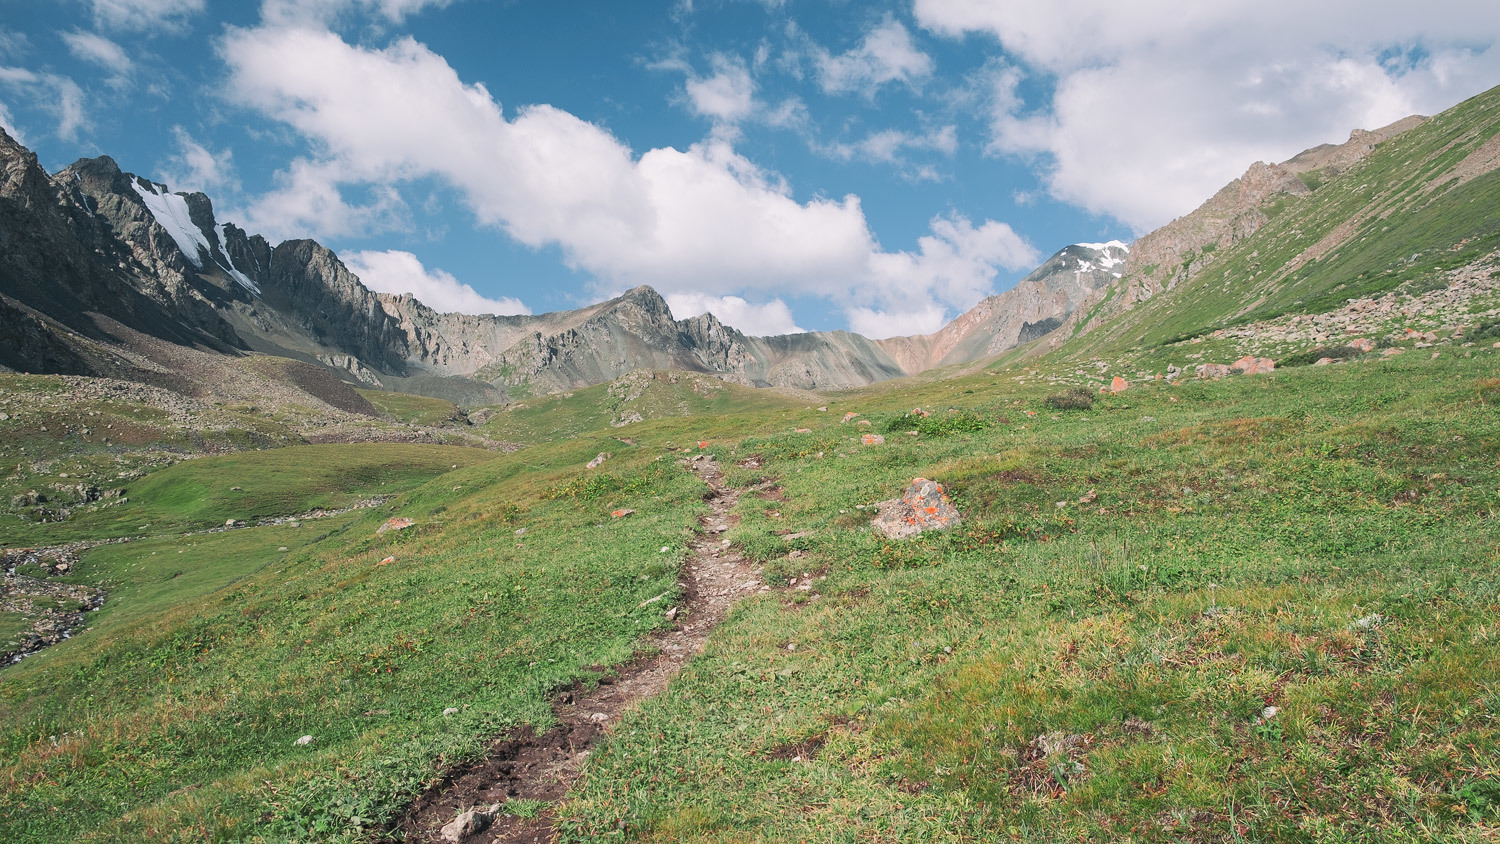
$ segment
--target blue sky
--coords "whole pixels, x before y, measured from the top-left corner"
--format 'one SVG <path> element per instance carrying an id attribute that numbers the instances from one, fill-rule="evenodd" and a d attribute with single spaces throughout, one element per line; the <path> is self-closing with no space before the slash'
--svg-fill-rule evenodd
<path id="1" fill-rule="evenodd" d="M 847 327 L 874 336 L 930 332 L 987 295 L 1005 290 L 1056 249 L 1075 241 L 1129 240 L 1190 210 L 1256 160 L 1284 160 L 1302 149 L 1413 114 L 1439 111 L 1500 81 L 1500 3 L 1470 2 L 1227 0 L 1221 3 L 979 0 L 668 0 L 634 3 L 569 0 L 274 0 L 228 3 L 199 0 L 0 0 L 0 122 L 55 170 L 80 157 L 109 153 L 128 171 L 213 196 L 219 218 L 272 238 L 313 237 L 336 249 L 372 288 L 414 293 L 439 309 L 512 312 L 572 308 L 645 282 L 658 288 L 681 318 L 707 309 L 752 334 Z"/>

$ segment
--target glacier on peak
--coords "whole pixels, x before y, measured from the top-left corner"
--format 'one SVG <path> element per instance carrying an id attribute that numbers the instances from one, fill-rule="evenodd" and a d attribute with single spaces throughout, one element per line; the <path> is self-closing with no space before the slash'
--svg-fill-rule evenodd
<path id="1" fill-rule="evenodd" d="M 143 188 L 141 179 L 133 178 L 130 183 L 158 224 L 164 228 L 190 263 L 200 271 L 204 269 L 203 258 L 205 254 L 224 272 L 243 287 L 257 295 L 261 292 L 257 284 L 242 272 L 235 268 L 227 253 L 216 249 L 192 220 L 186 199 L 181 195 L 172 193 L 164 187 L 158 192 L 156 184 L 148 182 Z M 215 229 L 221 244 L 226 242 L 225 227 L 219 224 Z M 216 251 L 224 256 L 220 261 Z"/>

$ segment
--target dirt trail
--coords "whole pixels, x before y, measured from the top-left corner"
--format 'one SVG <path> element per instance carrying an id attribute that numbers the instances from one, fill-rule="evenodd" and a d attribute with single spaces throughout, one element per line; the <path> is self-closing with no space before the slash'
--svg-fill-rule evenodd
<path id="1" fill-rule="evenodd" d="M 484 759 L 454 771 L 415 802 L 396 827 L 409 842 L 444 842 L 439 830 L 463 810 L 516 800 L 554 801 L 563 797 L 578 777 L 594 743 L 618 723 L 622 714 L 642 701 L 663 691 L 688 660 L 702 652 L 711 630 L 721 623 L 736 600 L 761 588 L 759 572 L 721 537 L 738 519 L 730 513 L 740 493 L 726 485 L 718 464 L 709 456 L 699 454 L 684 462 L 709 486 L 710 513 L 699 519 L 700 532 L 691 542 L 679 583 L 684 595 L 677 604 L 660 603 L 663 613 L 675 608 L 676 627 L 653 634 L 646 650 L 658 652 L 613 668 L 595 689 L 562 692 L 552 702 L 558 724 L 541 736 L 527 731 L 497 739 Z M 487 842 L 551 842 L 555 837 L 550 810 L 531 820 L 504 814 L 503 808 L 491 827 L 464 839 L 464 844 Z"/>

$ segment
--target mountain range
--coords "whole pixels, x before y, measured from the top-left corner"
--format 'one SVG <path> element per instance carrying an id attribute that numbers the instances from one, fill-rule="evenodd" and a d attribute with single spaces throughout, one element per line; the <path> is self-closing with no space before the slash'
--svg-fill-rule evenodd
<path id="1" fill-rule="evenodd" d="M 53 175 L 42 170 L 34 154 L 0 131 L 0 222 L 0 306 L 7 315 L 1 364 L 18 371 L 126 375 L 137 366 L 123 348 L 150 355 L 120 332 L 121 327 L 164 341 L 230 355 L 261 353 L 327 367 L 349 383 L 484 404 L 602 383 L 642 367 L 708 373 L 746 385 L 816 389 L 861 386 L 946 365 L 975 362 L 1041 336 L 1060 325 L 1078 305 L 1119 276 L 1129 248 L 1120 242 L 1069 245 L 1008 292 L 988 298 L 933 335 L 873 340 L 845 331 L 750 337 L 707 313 L 678 320 L 658 293 L 646 285 L 586 308 L 538 315 L 503 316 L 439 313 L 411 296 L 371 292 L 328 248 L 310 239 L 275 244 L 216 218 L 211 199 L 203 193 L 174 193 L 166 186 L 123 171 L 108 156 L 81 160 Z"/>
<path id="2" fill-rule="evenodd" d="M 1136 241 L 1067 245 L 1009 291 L 985 299 L 934 334 L 874 340 L 845 331 L 750 337 L 709 313 L 678 319 L 657 292 L 646 285 L 579 310 L 516 316 L 439 313 L 411 296 L 372 292 L 331 250 L 310 239 L 271 242 L 216 218 L 211 198 L 202 193 L 174 193 L 166 186 L 123 171 L 108 156 L 81 160 L 52 175 L 42 169 L 33 153 L 0 131 L 0 366 L 19 371 L 111 376 L 148 381 L 184 348 L 221 356 L 267 355 L 319 368 L 349 385 L 443 398 L 467 406 L 499 404 L 604 383 L 639 369 L 694 371 L 748 386 L 829 389 L 857 387 L 947 366 L 977 364 L 1024 345 L 1034 354 L 1097 331 L 1078 348 L 1186 337 L 1289 313 L 1330 308 L 1360 293 L 1383 292 L 1451 257 L 1419 248 L 1405 263 L 1366 267 L 1357 284 L 1327 265 L 1365 252 L 1340 247 L 1378 239 L 1392 214 L 1423 213 L 1461 219 L 1450 207 L 1460 186 L 1471 193 L 1500 162 L 1494 138 L 1484 134 L 1493 91 L 1434 118 L 1410 117 L 1374 131 L 1355 130 L 1345 144 L 1317 146 L 1279 164 L 1257 163 L 1194 211 Z M 1494 233 L 1459 226 L 1452 247 L 1477 256 Z M 1372 154 L 1405 143 L 1416 157 L 1398 164 Z M 1376 166 L 1382 180 L 1359 176 Z"/>

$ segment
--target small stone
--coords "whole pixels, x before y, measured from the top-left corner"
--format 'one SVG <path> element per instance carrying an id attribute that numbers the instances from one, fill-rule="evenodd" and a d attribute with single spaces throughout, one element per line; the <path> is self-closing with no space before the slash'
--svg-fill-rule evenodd
<path id="1" fill-rule="evenodd" d="M 518 536 L 525 536 L 528 531 L 525 527 L 515 530 L 514 535 Z"/>
<path id="2" fill-rule="evenodd" d="M 461 814 L 454 820 L 441 828 L 440 833 L 442 840 L 456 844 L 487 829 L 493 822 L 500 809 L 500 804 L 495 804 L 485 809 L 475 808 Z"/>
<path id="3" fill-rule="evenodd" d="M 448 707 L 443 710 L 443 716 L 446 717 L 458 714 L 461 711 L 455 707 Z"/>
<path id="4" fill-rule="evenodd" d="M 586 464 L 586 469 L 595 469 L 599 467 L 611 457 L 610 453 L 605 452 L 601 452 L 592 460 Z"/>
<path id="5" fill-rule="evenodd" d="M 232 518 L 226 520 L 225 527 L 234 527 L 236 523 L 236 520 Z"/>
<path id="6" fill-rule="evenodd" d="M 1269 720 L 1277 716 L 1279 712 L 1279 708 L 1275 706 L 1266 706 L 1262 711 L 1260 717 L 1264 720 Z"/>
<path id="7" fill-rule="evenodd" d="M 846 424 L 851 421 L 857 418 L 859 414 L 851 411 L 846 413 L 842 419 L 841 424 Z"/>
<path id="8" fill-rule="evenodd" d="M 675 619 L 679 613 L 679 608 L 674 606 L 668 609 L 665 614 L 666 619 L 670 621 L 675 620 Z"/>
<path id="9" fill-rule="evenodd" d="M 625 508 L 623 509 L 618 509 L 611 512 L 611 517 L 617 519 L 624 518 L 636 513 L 636 510 Z"/>
<path id="10" fill-rule="evenodd" d="M 590 721 L 595 724 L 602 724 L 608 721 L 610 717 L 607 713 L 597 712 L 590 716 Z"/>
<path id="11" fill-rule="evenodd" d="M 862 438 L 862 443 L 865 445 L 881 445 L 885 443 L 885 440 L 883 436 L 878 434 L 865 434 Z"/>
<path id="12" fill-rule="evenodd" d="M 667 553 L 671 550 L 669 546 L 661 546 L 659 553 Z"/>
<path id="13" fill-rule="evenodd" d="M 290 549 L 286 546 L 279 546 L 277 550 L 279 551 L 277 552 L 286 552 Z"/>
<path id="14" fill-rule="evenodd" d="M 387 566 L 396 561 L 396 558 L 393 556 L 387 556 L 375 565 L 380 566 Z"/>
<path id="15" fill-rule="evenodd" d="M 377 531 L 377 534 L 383 534 L 389 531 L 398 531 L 407 529 L 416 523 L 413 519 L 402 517 L 393 517 L 385 522 Z"/>
<path id="16" fill-rule="evenodd" d="M 314 737 L 311 735 L 303 735 L 295 741 L 295 745 L 300 746 L 305 746 L 310 744 L 314 741 Z"/>
<path id="17" fill-rule="evenodd" d="M 1112 380 L 1109 390 L 1112 393 L 1118 393 L 1123 392 L 1129 389 L 1130 385 L 1123 377 L 1115 376 Z"/>

